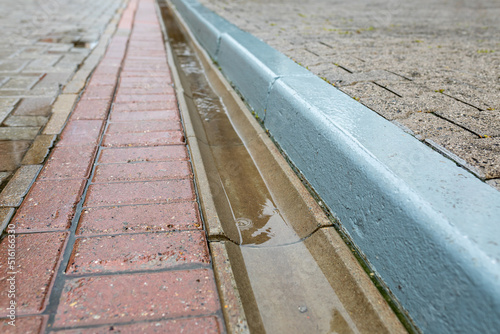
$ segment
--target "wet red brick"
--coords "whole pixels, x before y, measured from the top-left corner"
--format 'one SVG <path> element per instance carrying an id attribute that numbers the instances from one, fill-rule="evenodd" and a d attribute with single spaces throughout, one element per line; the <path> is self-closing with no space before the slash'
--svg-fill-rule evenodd
<path id="1" fill-rule="evenodd" d="M 96 75 L 94 74 L 91 79 L 89 83 L 90 84 L 94 86 L 109 85 L 115 85 L 117 82 L 117 78 L 113 76 L 105 75 L 106 74 Z"/>
<path id="2" fill-rule="evenodd" d="M 66 179 L 75 178 L 80 179 L 87 178 L 90 172 L 92 163 L 93 163 L 96 150 L 96 147 L 92 146 L 81 146 L 76 149 L 72 146 L 61 146 L 54 149 L 41 172 L 39 178 L 40 180 L 51 179 Z"/>
<path id="3" fill-rule="evenodd" d="M 147 270 L 154 270 L 172 268 L 188 264 L 198 264 L 203 265 L 209 263 L 209 258 L 204 231 L 184 231 L 180 232 L 172 232 L 137 234 L 106 236 L 86 238 L 77 238 L 67 271 L 68 274 L 96 273 Z"/>
<path id="4" fill-rule="evenodd" d="M 36 334 L 41 333 L 46 321 L 47 317 L 45 316 L 29 316 L 27 317 L 16 317 L 14 322 L 15 326 L 9 324 L 12 320 L 8 318 L 4 319 L 0 319 L 0 333 L 7 334 L 21 334 L 19 333 L 28 334 Z"/>
<path id="5" fill-rule="evenodd" d="M 182 130 L 181 123 L 178 121 L 171 121 L 156 120 L 152 121 L 148 121 L 126 122 L 110 123 L 107 129 L 107 134 L 119 133 L 142 132 L 154 132 L 163 131 Z"/>
<path id="6" fill-rule="evenodd" d="M 34 234 L 18 234 L 15 238 L 15 266 L 14 271 L 18 273 L 14 275 L 9 274 L 12 268 L 8 266 L 7 257 L 9 245 L 9 237 L 3 239 L 0 245 L 0 273 L 0 317 L 4 317 L 8 315 L 8 308 L 11 299 L 8 296 L 11 284 L 10 278 L 15 277 L 16 314 L 30 314 L 42 312 L 45 306 L 46 297 L 51 287 L 51 282 L 57 267 L 63 248 L 67 233 L 38 233 Z"/>
<path id="7" fill-rule="evenodd" d="M 143 60 L 139 61 L 132 59 L 128 59 L 128 56 L 124 63 L 124 69 L 128 69 L 147 70 L 145 71 L 150 70 L 169 71 L 169 68 L 167 64 L 164 59 L 154 60 L 153 59 L 149 60 Z M 161 37 L 160 40 L 161 42 Z"/>
<path id="8" fill-rule="evenodd" d="M 168 82 L 164 77 L 160 81 L 158 78 L 142 77 L 125 77 L 120 79 L 120 87 L 150 87 L 167 86 L 171 86 L 172 82 L 171 78 Z"/>
<path id="9" fill-rule="evenodd" d="M 155 86 L 133 87 L 120 87 L 118 91 L 118 94 L 126 94 L 124 95 L 133 94 L 174 94 L 174 89 L 172 86 L 168 85 L 163 85 L 161 86 Z"/>
<path id="10" fill-rule="evenodd" d="M 145 61 L 141 62 L 129 61 L 128 58 L 125 62 L 123 69 L 124 72 L 142 72 L 142 77 L 147 76 L 150 74 L 156 74 L 160 73 L 163 75 L 170 75 L 170 71 L 166 63 L 161 63 L 153 61 Z"/>
<path id="11" fill-rule="evenodd" d="M 139 77 L 144 77 L 145 73 L 147 73 L 148 77 L 156 79 L 158 82 L 162 82 L 171 83 L 172 80 L 169 71 L 160 72 L 156 72 L 150 71 L 148 72 L 136 70 L 126 70 L 128 71 L 123 71 L 120 76 L 123 78 L 127 78 L 128 77 L 132 78 Z"/>
<path id="12" fill-rule="evenodd" d="M 168 333 L 199 334 L 215 334 L 223 332 L 219 329 L 218 319 L 214 316 L 210 317 L 200 317 L 185 319 L 166 320 L 149 322 L 137 323 L 126 325 L 110 325 L 99 327 L 95 327 L 87 329 L 78 329 L 59 331 L 56 333 L 71 334 L 105 334 L 109 333 L 132 334 L 141 333 L 145 334 Z"/>
<path id="13" fill-rule="evenodd" d="M 116 66 L 121 66 L 122 62 L 122 60 L 110 58 L 106 58 L 106 57 L 100 61 L 99 65 Z"/>
<path id="14" fill-rule="evenodd" d="M 94 72 L 94 75 L 106 75 L 117 78 L 119 71 L 119 67 L 106 65 L 102 65 L 104 66 L 98 66 Z M 113 51 L 120 54 L 124 53 L 125 50 L 118 47 Z"/>
<path id="15" fill-rule="evenodd" d="M 96 145 L 100 139 L 100 135 L 103 124 L 103 120 L 71 120 L 66 126 L 61 135 L 61 140 L 56 144 L 59 146 L 90 145 Z"/>
<path id="16" fill-rule="evenodd" d="M 75 211 L 75 207 L 79 200 L 85 184 L 85 180 L 73 180 L 59 180 L 37 181 L 33 186 L 23 202 L 13 220 L 16 225 L 16 232 L 31 231 L 44 231 L 68 229 Z"/>
<path id="17" fill-rule="evenodd" d="M 204 315 L 211 315 L 219 309 L 219 303 L 212 271 L 207 269 L 200 269 L 196 270 L 171 271 L 156 273 L 106 276 L 71 279 L 67 281 L 62 293 L 55 321 L 55 327 L 61 327 L 79 325 L 113 323 L 180 317 L 188 317 Z"/>
<path id="18" fill-rule="evenodd" d="M 129 59 L 133 59 L 137 57 L 163 57 L 164 60 L 166 57 L 165 51 L 163 50 L 150 51 L 146 52 L 139 50 L 129 50 L 129 52 L 127 54 L 127 58 Z"/>
<path id="19" fill-rule="evenodd" d="M 165 61 L 165 54 L 161 55 L 155 54 L 157 55 L 151 55 L 135 52 L 129 52 L 127 55 L 127 61 L 139 62 L 144 61 Z"/>
<path id="20" fill-rule="evenodd" d="M 144 95 L 146 94 L 133 94 L 135 95 L 124 94 L 120 92 L 116 97 L 115 102 L 117 103 L 146 102 L 167 102 L 176 101 L 175 95 L 171 94 L 170 95 L 166 94 Z"/>
<path id="21" fill-rule="evenodd" d="M 142 147 L 120 148 L 106 148 L 102 149 L 99 159 L 99 163 L 120 163 L 144 161 L 158 161 L 181 160 L 186 160 L 188 159 L 186 147 L 182 145 L 168 145 L 170 146 L 154 147 Z"/>
<path id="22" fill-rule="evenodd" d="M 199 216 L 197 203 L 193 202 L 179 202 L 181 203 L 139 205 L 85 208 L 82 213 L 76 234 L 82 235 L 103 234 L 109 234 L 139 232 L 151 232 L 180 230 L 201 229 L 201 222 Z"/>
<path id="23" fill-rule="evenodd" d="M 166 102 L 137 102 L 117 103 L 113 105 L 113 111 L 120 112 L 148 111 L 177 110 L 177 101 L 168 101 Z"/>
<path id="24" fill-rule="evenodd" d="M 163 44 L 162 46 L 161 40 L 157 40 L 156 42 L 137 40 L 138 39 L 134 40 L 133 37 L 129 43 L 129 50 L 132 52 L 139 50 L 144 51 L 160 52 L 164 53 Z"/>
<path id="25" fill-rule="evenodd" d="M 107 182 L 118 182 L 141 181 L 150 181 L 172 179 L 179 179 L 188 178 L 192 175 L 189 163 L 186 161 L 169 161 L 165 162 L 143 162 L 119 164 L 104 164 L 98 165 L 95 171 L 93 181 L 94 183 Z"/>
<path id="26" fill-rule="evenodd" d="M 85 202 L 85 206 L 110 206 L 115 205 L 138 204 L 165 203 L 183 201 L 191 201 L 195 199 L 193 186 L 191 180 L 184 179 L 182 180 L 154 181 L 150 182 L 130 182 L 122 183 L 94 184 L 89 187 L 87 197 Z"/>
<path id="27" fill-rule="evenodd" d="M 183 144 L 185 139 L 182 131 L 163 131 L 165 132 L 127 133 L 105 134 L 102 146 L 109 147 L 145 146 L 175 145 Z"/>
<path id="28" fill-rule="evenodd" d="M 115 112 L 111 113 L 111 121 L 134 121 L 157 120 L 174 120 L 178 121 L 180 120 L 178 112 L 176 108 L 175 110 L 151 111 L 129 112 Z"/>
<path id="29" fill-rule="evenodd" d="M 114 50 L 108 49 L 105 54 L 105 58 L 112 59 L 119 59 L 119 60 L 123 59 L 125 52 L 125 50 L 124 49 L 120 49 Z M 97 74 L 100 76 L 108 76 L 110 75 L 104 74 Z M 117 79 L 116 76 L 109 76 L 112 77 L 110 78 Z"/>
<path id="30" fill-rule="evenodd" d="M 83 119 L 83 120 L 87 119 L 91 120 L 92 119 L 105 119 L 107 116 L 110 104 L 109 100 L 80 100 L 80 101 L 71 115 L 71 119 Z"/>
<path id="31" fill-rule="evenodd" d="M 114 93 L 115 87 L 114 83 L 111 85 L 88 85 L 85 89 L 83 94 L 81 98 L 83 100 L 90 99 L 103 99 L 108 100 L 110 101 Z"/>

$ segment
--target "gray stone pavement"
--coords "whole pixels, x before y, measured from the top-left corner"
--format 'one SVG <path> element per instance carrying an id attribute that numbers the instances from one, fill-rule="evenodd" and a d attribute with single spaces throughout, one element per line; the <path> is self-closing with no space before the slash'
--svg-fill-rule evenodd
<path id="1" fill-rule="evenodd" d="M 500 2 L 493 0 L 466 1 L 428 0 L 411 1 L 393 0 L 353 0 L 349 1 L 329 0 L 217 0 L 200 0 L 201 3 L 237 26 L 261 39 L 344 92 L 389 120 L 398 124 L 421 140 L 468 168 L 491 185 L 500 190 L 500 26 L 497 21 L 500 16 Z"/>
<path id="2" fill-rule="evenodd" d="M 123 1 L 119 0 L 51 0 L 47 1 L 37 0 L 0 0 L 0 72 L 0 190 L 5 187 L 6 183 L 21 164 L 26 165 L 40 164 L 45 156 L 25 153 L 33 146 L 39 146 L 42 151 L 52 144 L 55 136 L 38 135 L 52 114 L 51 107 L 56 98 L 89 54 L 109 22 Z"/>

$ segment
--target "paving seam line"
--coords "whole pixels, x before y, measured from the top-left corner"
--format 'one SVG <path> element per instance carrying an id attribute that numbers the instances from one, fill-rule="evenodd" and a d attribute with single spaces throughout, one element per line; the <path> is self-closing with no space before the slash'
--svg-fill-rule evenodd
<path id="1" fill-rule="evenodd" d="M 47 154 L 38 157 L 38 164 L 24 164 L 24 158 L 22 164 L 9 182 L 1 192 L 2 196 L 6 195 L 6 190 L 13 189 L 24 189 L 15 197 L 15 203 L 3 203 L 8 207 L 0 207 L 0 210 L 6 210 L 3 218 L 0 222 L 0 235 L 5 230 L 15 213 L 15 208 L 20 206 L 25 195 L 29 192 L 50 152 L 52 147 L 58 136 L 62 131 L 78 99 L 80 93 L 84 88 L 92 72 L 98 64 L 105 52 L 108 44 L 115 32 L 119 21 L 128 1 L 124 0 L 106 26 L 99 39 L 98 43 L 82 63 L 80 68 L 76 71 L 71 79 L 57 97 L 52 107 L 52 113 L 47 123 L 41 132 L 36 136 L 30 149 L 26 152 L 26 156 L 30 154 L 34 149 L 35 144 L 39 141 L 43 141 L 42 137 L 47 136 L 52 136 L 45 148 Z M 21 188 L 18 179 L 22 179 L 23 185 Z"/>
<path id="2" fill-rule="evenodd" d="M 255 37 L 239 29 L 193 0 L 172 0 L 194 35 L 260 119 L 264 119 L 263 125 L 341 223 L 343 228 L 419 327 L 431 333 L 450 333 L 460 331 L 494 333 L 500 325 L 500 316 L 485 316 L 485 309 L 489 314 L 500 315 L 500 247 L 496 239 L 500 234 L 500 193 L 448 159 L 311 73 Z"/>

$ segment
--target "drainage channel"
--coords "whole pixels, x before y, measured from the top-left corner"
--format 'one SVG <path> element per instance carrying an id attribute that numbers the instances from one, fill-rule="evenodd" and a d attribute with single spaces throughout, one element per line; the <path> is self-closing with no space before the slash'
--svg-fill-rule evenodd
<path id="1" fill-rule="evenodd" d="M 193 158 L 195 174 L 202 163 L 208 183 L 198 183 L 199 188 L 205 187 L 210 191 L 216 213 L 207 211 L 202 197 L 201 205 L 208 231 L 209 242 L 222 244 L 227 253 L 248 326 L 252 333 L 387 333 L 404 332 L 404 329 L 335 231 L 331 224 L 291 170 L 257 122 L 247 110 L 242 110 L 242 104 L 222 81 L 206 57 L 188 35 L 170 7 L 160 0 L 160 8 L 176 67 L 182 86 L 178 93 L 186 103 L 188 116 L 196 136 L 188 139 L 191 146 L 195 144 L 199 149 Z M 213 221 L 220 223 L 221 231 L 209 224 Z M 228 323 L 229 330 L 235 327 Z"/>

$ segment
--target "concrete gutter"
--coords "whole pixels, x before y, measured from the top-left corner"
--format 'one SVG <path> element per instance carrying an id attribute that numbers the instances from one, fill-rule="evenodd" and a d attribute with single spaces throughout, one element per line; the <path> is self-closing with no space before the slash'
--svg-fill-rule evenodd
<path id="1" fill-rule="evenodd" d="M 496 333 L 500 325 L 500 193 L 448 159 L 425 145 L 399 128 L 311 73 L 255 37 L 239 29 L 193 0 L 172 0 L 195 36 L 260 119 L 267 130 L 341 223 L 342 227 L 366 257 L 372 267 L 384 281 L 421 330 L 431 333 L 475 332 Z"/>

